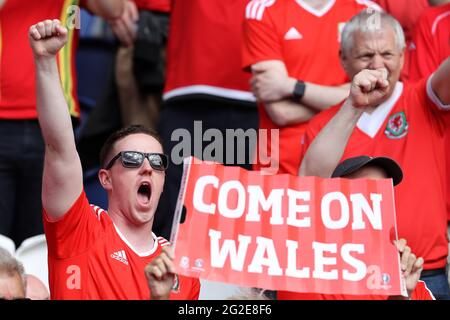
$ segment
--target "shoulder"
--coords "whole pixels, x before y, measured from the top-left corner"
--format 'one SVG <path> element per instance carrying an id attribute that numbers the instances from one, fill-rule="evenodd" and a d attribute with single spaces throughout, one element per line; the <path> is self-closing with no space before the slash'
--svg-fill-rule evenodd
<path id="1" fill-rule="evenodd" d="M 270 13 L 277 10 L 277 9 L 288 1 L 272 0 L 252 0 L 247 4 L 245 12 L 245 16 L 246 20 L 255 20 L 260 21 L 265 20 Z"/>

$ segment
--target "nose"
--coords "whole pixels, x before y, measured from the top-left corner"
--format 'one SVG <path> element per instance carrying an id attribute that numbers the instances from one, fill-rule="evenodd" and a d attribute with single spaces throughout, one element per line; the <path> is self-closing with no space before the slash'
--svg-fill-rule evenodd
<path id="1" fill-rule="evenodd" d="M 144 160 L 142 165 L 140 169 L 142 170 L 139 170 L 143 173 L 150 173 L 154 170 L 151 166 L 149 161 L 147 157 Z"/>
<path id="2" fill-rule="evenodd" d="M 383 57 L 381 55 L 377 54 L 375 54 L 372 59 L 370 66 L 370 69 L 377 69 L 386 67 L 384 65 Z"/>

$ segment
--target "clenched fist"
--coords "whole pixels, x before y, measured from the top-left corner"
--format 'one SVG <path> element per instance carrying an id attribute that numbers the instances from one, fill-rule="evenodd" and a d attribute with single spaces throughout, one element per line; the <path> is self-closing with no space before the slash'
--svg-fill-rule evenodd
<path id="1" fill-rule="evenodd" d="M 35 58 L 41 58 L 54 57 L 61 48 L 66 44 L 67 40 L 67 34 L 68 32 L 66 28 L 62 26 L 59 20 L 55 19 L 56 20 L 48 20 L 42 21 L 30 27 L 29 32 L 29 37 L 30 45 L 34 54 Z"/>
<path id="2" fill-rule="evenodd" d="M 351 84 L 350 93 L 350 98 L 353 106 L 358 108 L 375 107 L 385 100 L 389 91 L 389 83 L 387 79 L 388 73 L 384 67 L 376 70 L 364 69 L 354 76 Z"/>

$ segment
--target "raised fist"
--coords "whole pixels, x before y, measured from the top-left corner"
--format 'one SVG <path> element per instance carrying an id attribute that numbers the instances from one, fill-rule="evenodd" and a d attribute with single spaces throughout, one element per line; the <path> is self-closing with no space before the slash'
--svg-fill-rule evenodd
<path id="1" fill-rule="evenodd" d="M 354 76 L 350 89 L 350 98 L 353 106 L 358 108 L 373 107 L 377 106 L 385 100 L 389 91 L 389 83 L 387 79 L 388 72 L 384 67 L 376 70 L 364 69 Z"/>
<path id="2" fill-rule="evenodd" d="M 62 47 L 66 44 L 67 40 L 67 29 L 61 25 L 60 21 L 55 19 L 56 20 L 48 20 L 42 21 L 30 27 L 29 32 L 29 39 L 32 50 L 35 57 L 51 57 L 55 56 Z"/>

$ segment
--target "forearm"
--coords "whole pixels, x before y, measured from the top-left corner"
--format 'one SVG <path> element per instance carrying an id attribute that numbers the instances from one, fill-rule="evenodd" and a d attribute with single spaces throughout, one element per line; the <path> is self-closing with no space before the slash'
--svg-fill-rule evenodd
<path id="1" fill-rule="evenodd" d="M 88 0 L 87 5 L 88 9 L 97 15 L 102 17 L 107 20 L 112 19 L 118 18 L 122 14 L 124 7 L 125 0 Z"/>
<path id="2" fill-rule="evenodd" d="M 363 110 L 355 108 L 351 105 L 350 100 L 347 100 L 338 112 L 319 133 L 312 142 L 307 151 L 301 165 L 299 173 L 300 176 L 317 176 L 325 178 L 329 178 L 339 162 L 343 154 L 349 138 Z"/>
<path id="3" fill-rule="evenodd" d="M 290 100 L 282 100 L 277 102 L 267 103 L 264 104 L 266 112 L 275 124 L 281 127 L 292 125 L 305 122 L 311 119 L 316 113 L 316 112 L 305 106 Z"/>
<path id="4" fill-rule="evenodd" d="M 40 125 L 47 149 L 63 154 L 72 153 L 76 153 L 75 143 L 71 119 L 68 111 L 68 107 L 62 89 L 55 57 L 50 58 L 35 58 L 37 110 Z"/>
<path id="5" fill-rule="evenodd" d="M 306 84 L 305 93 L 300 102 L 315 110 L 320 111 L 325 110 L 333 106 L 338 104 L 344 100 L 349 95 L 350 85 L 336 86 L 328 86 L 318 85 L 313 83 L 307 82 Z"/>
<path id="6" fill-rule="evenodd" d="M 332 106 L 336 105 L 344 100 L 349 94 L 350 84 L 347 84 L 339 86 L 330 86 L 320 85 L 309 82 L 305 82 L 305 89 L 304 94 L 299 103 L 304 105 L 317 111 L 321 111 L 327 109 Z M 284 91 L 286 97 L 292 97 L 297 79 L 289 77 L 284 83 Z"/>

